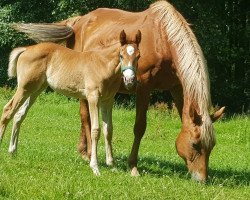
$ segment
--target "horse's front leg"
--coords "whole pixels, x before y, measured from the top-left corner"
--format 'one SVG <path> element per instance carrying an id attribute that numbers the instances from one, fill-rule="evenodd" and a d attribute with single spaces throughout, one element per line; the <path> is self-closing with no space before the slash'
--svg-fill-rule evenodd
<path id="1" fill-rule="evenodd" d="M 91 153 L 90 166 L 92 170 L 95 175 L 100 175 L 99 168 L 98 168 L 97 149 L 98 141 L 100 136 L 99 117 L 99 98 L 98 91 L 92 91 L 88 93 L 87 98 L 89 106 L 90 117 L 91 125 L 91 136 L 92 146 Z"/>
<path id="2" fill-rule="evenodd" d="M 112 109 L 114 101 L 113 97 L 112 99 L 108 101 L 102 102 L 101 106 L 101 110 L 103 123 L 103 132 L 105 140 L 106 159 L 106 164 L 109 166 L 113 166 L 113 161 L 112 144 L 113 127 L 112 120 Z"/>
<path id="3" fill-rule="evenodd" d="M 139 173 L 137 167 L 138 157 L 138 153 L 141 140 L 145 132 L 146 128 L 146 122 L 147 116 L 146 116 L 150 98 L 150 92 L 148 88 L 138 86 L 137 88 L 136 95 L 136 118 L 134 128 L 134 139 L 132 148 L 128 163 L 131 170 L 131 175 L 134 176 L 139 176 Z"/>
<path id="4" fill-rule="evenodd" d="M 90 160 L 91 150 L 91 134 L 90 136 L 91 125 L 89 113 L 88 104 L 87 100 L 80 100 L 80 112 L 81 126 L 79 143 L 78 147 L 78 151 L 81 155 L 84 160 Z"/>

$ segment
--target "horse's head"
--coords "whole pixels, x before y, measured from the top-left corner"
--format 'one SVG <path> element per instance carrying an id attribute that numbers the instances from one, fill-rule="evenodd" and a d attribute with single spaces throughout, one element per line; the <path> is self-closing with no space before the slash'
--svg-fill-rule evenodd
<path id="1" fill-rule="evenodd" d="M 133 88 L 136 82 L 136 73 L 138 62 L 139 56 L 140 58 L 140 53 L 138 47 L 141 40 L 141 31 L 140 33 L 139 29 L 133 41 L 128 41 L 126 35 L 125 31 L 123 30 L 120 34 L 120 41 L 121 45 L 120 50 L 120 58 L 121 70 L 123 77 L 124 84 L 126 89 L 130 89 Z"/>
<path id="2" fill-rule="evenodd" d="M 205 182 L 207 178 L 208 174 L 208 167 L 209 157 L 212 150 L 215 145 L 215 140 L 214 135 L 212 122 L 214 122 L 222 116 L 224 111 L 225 106 L 212 115 L 208 115 L 207 118 L 198 115 L 195 109 L 190 109 L 186 113 L 184 109 L 182 118 L 183 122 L 183 126 L 181 131 L 176 141 L 176 148 L 178 153 L 184 160 L 187 166 L 189 171 L 194 179 L 200 182 Z M 204 125 L 207 123 L 207 126 Z"/>

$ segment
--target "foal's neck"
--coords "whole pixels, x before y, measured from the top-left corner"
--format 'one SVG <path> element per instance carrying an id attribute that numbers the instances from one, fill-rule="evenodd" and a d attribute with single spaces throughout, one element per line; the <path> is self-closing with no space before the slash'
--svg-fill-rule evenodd
<path id="1" fill-rule="evenodd" d="M 102 60 L 103 58 L 104 63 L 106 63 L 106 65 L 107 69 L 113 71 L 115 73 L 119 70 L 120 66 L 119 64 L 120 62 L 119 57 L 120 47 L 120 43 L 116 43 L 116 44 L 109 46 L 95 52 L 96 53 L 101 56 L 100 57 Z"/>

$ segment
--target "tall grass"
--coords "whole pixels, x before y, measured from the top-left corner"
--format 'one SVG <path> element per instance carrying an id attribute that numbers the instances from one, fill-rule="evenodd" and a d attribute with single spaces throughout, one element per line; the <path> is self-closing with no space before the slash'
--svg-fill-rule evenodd
<path id="1" fill-rule="evenodd" d="M 135 115 L 135 110 L 116 106 L 113 113 L 114 125 L 114 133 L 113 144 L 116 163 L 114 169 L 106 168 L 103 137 L 101 137 L 98 149 L 98 155 L 101 173 L 101 177 L 95 177 L 86 162 L 81 159 L 76 150 L 80 128 L 79 105 L 76 100 L 70 100 L 54 93 L 40 95 L 37 101 L 31 109 L 22 125 L 17 155 L 13 156 L 8 155 L 7 151 L 10 138 L 11 124 L 9 125 L 0 150 L 0 199 L 250 199 L 249 187 L 250 171 L 250 159 L 249 155 L 250 141 L 249 135 L 250 131 L 249 116 L 238 116 L 224 119 L 215 124 L 217 139 L 217 143 L 210 158 L 210 167 L 209 180 L 207 184 L 201 184 L 191 181 L 184 164 L 175 151 L 175 140 L 180 130 L 181 123 L 175 112 L 153 107 L 148 110 L 148 126 L 140 148 L 139 157 L 139 169 L 142 175 L 136 178 L 130 176 L 127 166 L 127 160 L 131 149 L 133 138 L 133 127 Z M 14 91 L 0 89 L 0 107 L 2 108 Z"/>

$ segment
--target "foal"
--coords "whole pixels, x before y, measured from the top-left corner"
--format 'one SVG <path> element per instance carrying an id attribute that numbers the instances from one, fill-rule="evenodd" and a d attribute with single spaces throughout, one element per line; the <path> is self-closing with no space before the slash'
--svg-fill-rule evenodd
<path id="1" fill-rule="evenodd" d="M 141 40 L 141 32 L 138 30 L 134 40 L 129 43 L 123 30 L 120 34 L 120 42 L 102 50 L 79 52 L 74 51 L 53 43 L 43 43 L 32 46 L 16 48 L 11 52 L 8 73 L 9 77 L 17 77 L 18 86 L 15 94 L 9 102 L 4 107 L 0 123 L 0 144 L 4 134 L 5 130 L 9 121 L 14 117 L 13 127 L 12 132 L 9 149 L 9 153 L 14 153 L 17 148 L 18 137 L 21 124 L 25 117 L 29 109 L 35 101 L 38 95 L 49 86 L 58 92 L 67 96 L 82 99 L 87 99 L 89 103 L 89 107 L 91 123 L 91 131 L 92 151 L 90 165 L 95 175 L 100 175 L 97 160 L 97 144 L 100 136 L 99 119 L 99 105 L 102 111 L 103 129 L 105 138 L 106 160 L 106 165 L 113 165 L 112 146 L 111 142 L 113 129 L 112 124 L 112 109 L 114 97 L 120 86 L 122 76 L 126 88 L 129 89 L 135 85 L 136 80 L 135 75 L 139 53 L 138 46 Z"/>

